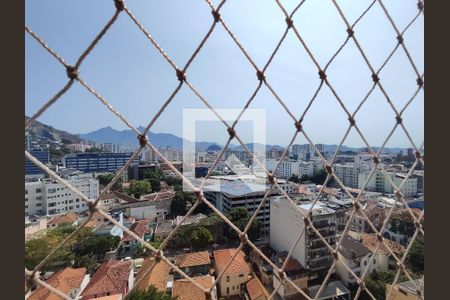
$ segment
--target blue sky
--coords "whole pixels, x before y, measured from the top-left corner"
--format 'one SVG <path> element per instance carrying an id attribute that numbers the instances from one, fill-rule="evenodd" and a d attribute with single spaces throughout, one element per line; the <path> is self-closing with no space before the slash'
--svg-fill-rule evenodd
<path id="1" fill-rule="evenodd" d="M 110 30 L 81 66 L 80 76 L 126 116 L 135 126 L 146 125 L 175 88 L 178 82 L 173 70 L 127 15 L 123 12 Z M 113 14 L 115 9 L 112 0 L 52 1 L 48 0 L 32 1 L 26 2 L 26 24 L 39 35 L 69 63 L 73 63 Z M 190 81 L 215 108 L 241 108 L 258 84 L 255 71 L 219 23 L 186 74 Z M 179 67 L 183 66 L 210 27 L 212 16 L 207 2 L 199 0 L 145 1 L 129 0 L 126 4 Z M 283 14 L 273 0 L 229 0 L 222 9 L 220 14 L 259 67 L 264 65 L 281 37 L 286 25 Z M 294 34 L 290 32 L 266 73 L 266 78 L 296 116 L 301 115 L 319 83 L 317 70 Z M 93 96 L 77 83 L 38 120 L 73 133 L 84 133 L 108 126 L 122 130 L 126 127 Z M 346 38 L 346 27 L 331 1 L 307 0 L 294 17 L 294 23 L 321 66 L 325 64 Z M 33 39 L 27 33 L 25 37 L 26 83 L 26 114 L 31 115 L 67 82 L 64 68 Z M 371 73 L 351 40 L 327 70 L 328 79 L 351 112 L 355 109 L 371 86 Z M 315 143 L 338 144 L 348 126 L 347 116 L 326 86 L 321 91 L 304 120 L 303 127 Z M 396 45 L 396 35 L 378 2 L 355 28 L 355 34 L 376 70 Z M 380 145 L 395 124 L 395 116 L 383 95 L 377 88 L 356 116 L 356 120 L 371 145 Z M 399 49 L 380 74 L 381 81 L 396 107 L 400 110 L 416 89 L 416 77 L 402 49 Z M 250 107 L 267 109 L 267 143 L 272 144 L 287 145 L 295 131 L 292 121 L 267 88 L 263 87 Z M 184 86 L 151 130 L 155 132 L 168 132 L 182 136 L 182 108 L 205 108 L 188 88 Z M 424 137 L 424 97 L 421 91 L 416 99 L 405 112 L 403 119 L 416 145 L 420 146 Z M 420 72 L 424 71 L 423 20 L 422 15 L 403 37 Z M 386 6 L 401 31 L 417 12 L 416 1 L 402 1 L 386 0 Z M 345 1 L 338 1 L 351 24 L 372 2 L 359 0 Z M 217 122 L 200 131 L 202 140 L 224 142 L 227 136 L 223 126 Z M 386 146 L 410 147 L 409 143 L 402 131 L 398 129 Z M 364 146 L 360 137 L 353 130 L 344 144 L 351 146 Z M 299 1 L 283 1 L 288 11 L 292 10 Z M 252 135 L 245 131 L 252 126 L 237 127 L 246 139 Z M 295 142 L 304 143 L 306 139 L 299 137 Z"/>

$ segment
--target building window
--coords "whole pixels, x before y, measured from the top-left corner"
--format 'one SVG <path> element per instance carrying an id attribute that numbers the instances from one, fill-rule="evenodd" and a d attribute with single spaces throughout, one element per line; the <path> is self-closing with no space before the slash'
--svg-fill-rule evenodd
<path id="1" fill-rule="evenodd" d="M 28 198 L 25 198 L 25 202 L 28 202 Z"/>
<path id="2" fill-rule="evenodd" d="M 41 203 L 37 203 L 36 206 L 36 207 L 40 207 L 41 205 Z"/>
<path id="3" fill-rule="evenodd" d="M 230 280 L 230 276 L 226 276 L 226 282 L 229 282 Z"/>
<path id="4" fill-rule="evenodd" d="M 36 191 L 36 193 L 40 193 L 41 192 L 41 188 L 37 188 Z"/>
<path id="5" fill-rule="evenodd" d="M 239 277 L 244 277 L 244 274 L 239 274 Z"/>
<path id="6" fill-rule="evenodd" d="M 40 196 L 36 197 L 36 200 L 42 200 L 42 198 L 43 197 Z"/>
<path id="7" fill-rule="evenodd" d="M 229 294 L 229 287 L 227 287 L 226 294 Z"/>

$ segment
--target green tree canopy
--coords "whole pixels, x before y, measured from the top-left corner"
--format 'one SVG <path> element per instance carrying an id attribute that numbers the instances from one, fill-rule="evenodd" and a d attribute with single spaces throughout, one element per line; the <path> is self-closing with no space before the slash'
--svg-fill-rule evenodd
<path id="1" fill-rule="evenodd" d="M 148 180 L 154 192 L 158 192 L 162 189 L 161 188 L 160 182 L 164 179 L 164 175 L 161 169 L 154 169 L 150 170 L 144 171 L 143 178 Z"/>
<path id="2" fill-rule="evenodd" d="M 406 262 L 408 266 L 414 273 L 418 273 L 420 274 L 424 272 L 424 236 L 419 234 L 416 239 L 412 245 L 409 253 L 406 259 Z"/>
<path id="3" fill-rule="evenodd" d="M 194 196 L 190 193 L 185 192 L 181 191 L 176 191 L 174 198 L 172 200 L 170 210 L 171 208 L 171 213 L 173 217 L 175 217 L 180 215 L 182 216 L 186 214 L 187 210 L 188 203 L 191 204 L 194 202 Z"/>
<path id="4" fill-rule="evenodd" d="M 113 173 L 110 173 L 106 174 L 101 174 L 97 176 L 100 185 L 106 186 L 111 182 L 115 175 Z M 122 190 L 123 179 L 121 176 L 114 184 L 111 188 L 111 190 L 115 190 L 119 191 Z"/>
<path id="5" fill-rule="evenodd" d="M 129 186 L 126 191 L 129 195 L 133 195 L 134 197 L 139 199 L 141 195 L 149 194 L 152 190 L 149 181 L 145 180 L 131 180 Z"/>
<path id="6" fill-rule="evenodd" d="M 244 230 L 251 218 L 250 214 L 245 207 L 235 207 L 228 211 L 226 215 L 234 225 L 236 225 L 240 230 Z M 261 226 L 261 222 L 256 218 L 252 223 L 247 233 L 250 240 L 252 241 L 256 240 L 259 236 Z M 226 226 L 227 230 L 228 236 L 235 239 L 238 238 L 237 233 L 232 229 Z"/>
<path id="7" fill-rule="evenodd" d="M 209 230 L 204 227 L 200 226 L 196 226 L 192 232 L 191 235 L 190 239 L 190 243 L 194 250 L 198 251 L 203 249 L 214 242 L 214 239 L 212 235 L 209 231 Z"/>

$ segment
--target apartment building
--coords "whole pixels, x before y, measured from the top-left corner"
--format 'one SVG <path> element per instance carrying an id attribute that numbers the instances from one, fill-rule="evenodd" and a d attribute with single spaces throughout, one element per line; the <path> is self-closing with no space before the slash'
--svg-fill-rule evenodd
<path id="1" fill-rule="evenodd" d="M 64 185 L 52 179 L 43 179 L 38 181 L 25 183 L 25 215 L 52 215 L 69 212 L 73 212 L 80 213 L 87 210 L 88 208 L 87 204 L 80 199 L 80 197 L 72 192 Z M 94 178 L 91 174 L 81 174 L 77 176 L 66 177 L 66 180 L 75 188 L 90 199 L 95 199 L 99 194 L 99 186 L 98 179 Z"/>
<path id="2" fill-rule="evenodd" d="M 219 211 L 224 212 L 236 207 L 245 207 L 249 213 L 253 214 L 264 198 L 264 196 L 268 188 L 265 184 L 244 182 L 233 178 L 230 180 L 222 180 L 218 183 L 207 188 L 208 191 L 204 191 L 205 198 L 213 204 Z M 280 192 L 276 190 L 272 190 L 258 214 L 256 219 L 260 220 L 263 225 L 261 235 L 268 235 L 270 227 L 270 196 L 278 194 Z"/>
<path id="3" fill-rule="evenodd" d="M 26 158 L 25 159 L 25 175 L 33 175 L 44 174 L 44 171 L 32 162 Z M 32 155 L 42 163 L 44 164 L 48 164 L 49 162 L 49 151 L 47 150 L 29 150 L 30 154 Z"/>
<path id="4" fill-rule="evenodd" d="M 305 227 L 303 216 L 307 214 L 311 207 L 311 203 L 298 205 L 299 209 L 295 208 L 291 202 L 284 197 L 280 196 L 271 198 L 270 221 L 270 246 L 277 252 L 289 251 L 296 240 L 299 234 Z M 293 252 L 292 257 L 298 260 L 300 264 L 312 272 L 316 272 L 322 270 L 328 270 L 332 264 L 334 260 L 331 253 L 325 245 L 314 232 L 307 230 L 303 234 Z M 318 201 L 311 211 L 311 220 L 315 227 L 330 245 L 336 244 L 336 215 L 335 211 L 327 207 Z"/>
<path id="5" fill-rule="evenodd" d="M 347 163 L 345 164 L 334 164 L 333 167 L 334 171 L 336 175 L 342 182 L 346 187 L 356 188 L 357 186 L 357 176 L 353 163 Z"/>
<path id="6" fill-rule="evenodd" d="M 67 155 L 63 161 L 66 168 L 72 168 L 84 172 L 88 173 L 93 172 L 115 172 L 126 164 L 133 154 L 132 152 L 124 153 L 116 153 L 104 152 L 102 153 L 80 153 Z M 137 163 L 139 162 L 139 158 L 136 158 L 134 162 Z"/>
<path id="7" fill-rule="evenodd" d="M 417 195 L 417 178 L 409 177 L 404 183 L 403 182 L 406 178 L 406 174 L 402 173 L 388 173 L 386 174 L 380 170 L 376 170 L 370 178 L 365 188 L 372 191 L 391 194 L 395 192 L 395 190 L 390 181 L 391 181 L 398 187 L 402 184 L 401 193 L 402 191 L 403 195 L 409 197 Z M 371 172 L 369 171 L 364 171 L 358 174 L 358 188 L 361 189 L 366 181 L 369 177 Z"/>
<path id="8" fill-rule="evenodd" d="M 338 251 L 338 256 L 339 258 L 336 263 L 336 272 L 340 277 L 342 282 L 347 286 L 356 284 L 356 279 L 348 270 L 344 265 L 344 264 L 351 269 L 354 274 L 359 277 L 363 274 L 366 269 L 369 268 L 369 275 L 372 271 L 377 269 L 377 258 L 375 257 L 372 264 L 369 264 L 369 261 L 373 253 L 361 242 L 347 235 L 343 237 L 342 242 Z"/>

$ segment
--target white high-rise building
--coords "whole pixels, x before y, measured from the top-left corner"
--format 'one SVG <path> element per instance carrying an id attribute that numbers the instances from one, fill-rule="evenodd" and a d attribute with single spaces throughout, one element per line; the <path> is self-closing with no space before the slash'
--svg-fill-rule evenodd
<path id="1" fill-rule="evenodd" d="M 376 170 L 370 178 L 366 186 L 366 189 L 376 191 L 374 192 L 379 192 L 391 194 L 395 192 L 394 188 L 390 182 L 388 176 L 389 176 L 394 184 L 399 187 L 405 179 L 406 174 L 398 173 L 388 173 L 386 174 L 380 170 Z M 408 178 L 404 183 L 401 189 L 402 195 L 409 197 L 417 195 L 417 178 Z M 362 188 L 370 174 L 370 171 L 365 171 L 360 173 L 358 177 L 358 188 Z"/>
<path id="2" fill-rule="evenodd" d="M 277 252 L 289 251 L 299 235 L 305 228 L 304 217 L 309 211 L 311 204 L 304 204 L 298 205 L 298 209 L 285 197 L 280 196 L 271 198 L 270 209 L 270 246 Z M 291 256 L 298 260 L 301 265 L 313 272 L 321 270 L 328 270 L 331 266 L 334 260 L 332 254 L 325 245 L 313 231 L 306 230 L 298 242 Z M 336 212 L 317 201 L 312 210 L 311 221 L 327 242 L 333 246 L 336 242 Z"/>
<path id="3" fill-rule="evenodd" d="M 72 212 L 80 213 L 87 210 L 88 208 L 87 204 L 78 196 L 72 192 L 64 185 L 56 181 L 48 179 L 44 179 L 36 182 L 25 182 L 25 215 L 53 215 L 61 213 Z M 76 176 L 72 176 L 66 180 L 74 187 L 90 199 L 95 199 L 99 194 L 99 184 L 98 179 L 94 178 L 91 174 L 84 174 L 77 177 Z"/>

